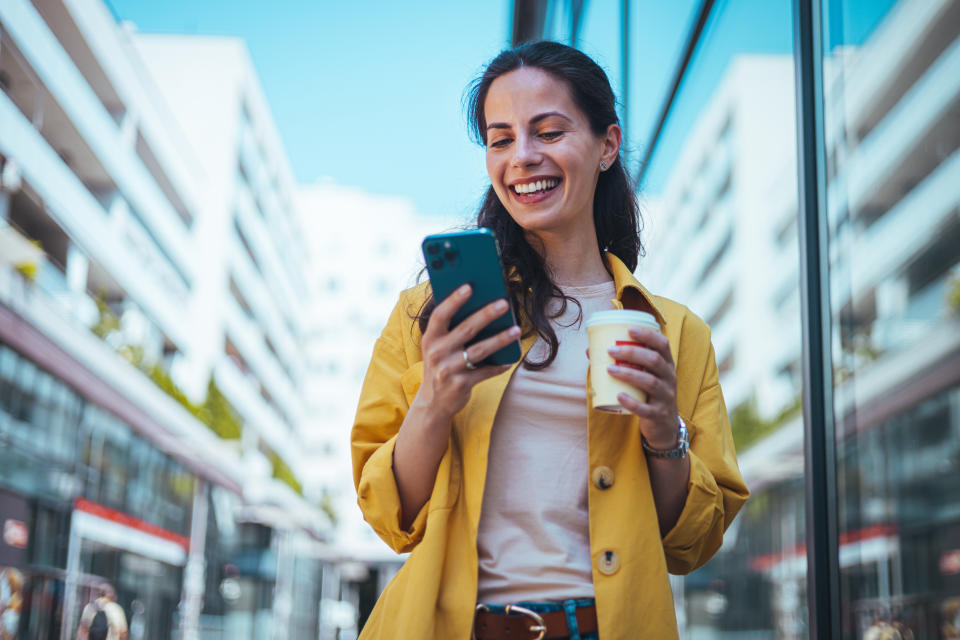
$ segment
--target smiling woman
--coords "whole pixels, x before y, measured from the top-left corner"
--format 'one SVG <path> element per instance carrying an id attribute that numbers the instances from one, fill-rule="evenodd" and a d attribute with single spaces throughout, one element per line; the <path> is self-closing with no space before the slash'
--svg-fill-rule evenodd
<path id="1" fill-rule="evenodd" d="M 539 42 L 503 52 L 492 61 L 470 89 L 472 131 L 485 147 L 489 186 L 476 222 L 496 236 L 509 280 L 508 299 L 490 303 L 451 329 L 450 320 L 471 294 L 469 287 L 436 301 L 426 283 L 403 293 L 373 352 L 352 433 L 354 476 L 363 516 L 394 550 L 412 555 L 385 591 L 363 630 L 362 638 L 566 638 L 580 640 L 678 637 L 667 572 L 686 573 L 706 562 L 722 544 L 723 533 L 749 494 L 739 474 L 707 325 L 681 305 L 650 293 L 632 275 L 641 254 L 638 205 L 620 157 L 621 132 L 608 79 L 602 69 L 581 52 L 557 43 Z M 650 319 L 650 326 L 631 326 L 628 339 L 595 356 L 612 358 L 607 373 L 633 392 L 617 395 L 618 406 L 594 407 L 589 394 L 586 315 L 612 309 L 631 309 Z M 473 366 L 522 333 L 523 360 L 514 366 Z M 488 323 L 507 312 L 512 303 L 521 325 L 466 346 Z"/>

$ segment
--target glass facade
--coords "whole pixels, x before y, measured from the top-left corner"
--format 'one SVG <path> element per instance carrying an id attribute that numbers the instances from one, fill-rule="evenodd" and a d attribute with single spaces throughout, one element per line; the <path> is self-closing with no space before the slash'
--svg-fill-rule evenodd
<path id="1" fill-rule="evenodd" d="M 673 582 L 682 638 L 786 638 L 829 637 L 870 640 L 881 638 L 960 638 L 960 190 L 960 3 L 955 0 L 720 0 L 665 9 L 627 2 L 549 2 L 542 37 L 569 41 L 599 58 L 621 95 L 644 218 L 648 254 L 637 275 L 655 291 L 689 305 L 711 325 L 740 464 L 753 495 L 725 537 L 724 547 L 704 568 Z M 815 546 L 810 537 L 830 527 L 807 512 L 816 480 L 826 480 L 828 524 L 834 522 L 833 563 L 808 565 Z M 804 66 L 799 34 L 804 10 L 814 16 L 822 78 Z M 668 34 L 681 18 L 690 20 L 688 50 L 657 42 L 657 25 Z M 818 286 L 806 270 L 804 252 L 819 241 L 825 252 Z M 824 299 L 824 344 L 813 344 L 806 329 L 817 322 L 809 298 Z M 818 355 L 828 363 L 822 396 L 813 397 L 809 365 Z M 836 455 L 833 466 L 818 449 L 807 459 L 811 434 L 826 433 Z M 671 57 L 659 66 L 676 70 L 672 85 L 649 63 L 656 46 Z M 811 85 L 824 119 L 796 98 Z M 809 186 L 802 171 L 811 163 L 821 171 L 820 187 Z M 837 612 L 823 608 L 833 584 Z M 814 149 L 798 142 L 798 135 L 812 132 Z M 804 236 L 811 228 L 823 230 L 823 238 Z"/>
<path id="2" fill-rule="evenodd" d="M 21 522 L 26 532 L 22 547 L 15 547 L 5 540 L 0 565 L 5 571 L 16 571 L 23 576 L 18 638 L 60 639 L 67 591 L 68 556 L 73 544 L 79 563 L 73 596 L 80 605 L 90 599 L 94 585 L 107 580 L 117 588 L 118 601 L 149 637 L 170 637 L 175 627 L 175 614 L 181 598 L 183 563 L 171 563 L 112 544 L 111 537 L 72 527 L 78 498 L 95 504 L 106 513 L 123 515 L 154 524 L 167 533 L 182 537 L 189 535 L 195 476 L 133 432 L 124 422 L 78 395 L 72 388 L 8 346 L 0 342 L 0 516 L 6 528 Z"/>
<path id="3" fill-rule="evenodd" d="M 836 431 L 841 618 L 843 637 L 857 638 L 909 630 L 917 638 L 960 638 L 960 313 L 960 190 L 960 1 L 824 1 L 822 62 L 826 169 L 826 210 L 821 213 L 828 231 L 834 401 Z"/>

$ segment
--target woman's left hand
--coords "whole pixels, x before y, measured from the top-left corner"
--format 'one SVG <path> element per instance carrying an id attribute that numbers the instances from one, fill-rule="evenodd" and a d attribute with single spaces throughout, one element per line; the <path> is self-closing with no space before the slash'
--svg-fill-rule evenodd
<path id="1" fill-rule="evenodd" d="M 608 369 L 612 376 L 645 393 L 647 397 L 646 402 L 641 402 L 634 396 L 624 393 L 618 394 L 618 400 L 623 407 L 640 418 L 640 428 L 650 447 L 663 450 L 672 449 L 677 445 L 678 431 L 678 413 L 676 401 L 677 376 L 668 340 L 661 333 L 647 328 L 633 327 L 628 331 L 631 339 L 643 346 L 620 345 L 611 348 L 607 351 L 617 361 L 638 367 L 611 365 Z"/>

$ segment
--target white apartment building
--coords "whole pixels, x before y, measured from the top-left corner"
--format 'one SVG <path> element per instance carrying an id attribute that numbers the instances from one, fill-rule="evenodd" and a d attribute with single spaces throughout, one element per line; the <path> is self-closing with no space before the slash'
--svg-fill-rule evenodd
<path id="1" fill-rule="evenodd" d="M 301 479 L 308 464 L 302 445 L 306 362 L 302 356 L 308 307 L 307 250 L 296 209 L 294 179 L 244 44 L 231 38 L 145 36 L 117 23 L 100 0 L 5 0 L 0 7 L 0 369 L 16 393 L 0 411 L 0 437 L 5 455 L 52 456 L 61 437 L 68 455 L 54 485 L 0 464 L 0 487 L 29 512 L 43 493 L 69 529 L 46 534 L 70 539 L 67 566 L 51 563 L 50 577 L 65 569 L 64 638 L 92 584 L 90 549 L 110 549 L 184 571 L 170 586 L 186 638 L 198 632 L 204 595 L 219 568 L 204 549 L 208 522 L 228 527 L 258 526 L 270 533 L 260 549 L 274 565 L 269 603 L 255 614 L 277 638 L 316 612 L 316 604 L 297 600 L 294 551 L 302 555 L 330 532 L 330 523 L 322 512 L 273 476 L 279 458 Z M 243 425 L 242 442 L 221 440 L 128 360 L 165 372 L 193 403 L 202 402 L 212 379 L 236 410 Z M 145 469 L 134 451 L 185 472 L 190 484 L 173 488 L 170 525 L 159 523 L 161 495 L 133 498 L 131 482 Z M 77 423 L 48 420 L 36 408 L 64 401 L 46 396 L 49 385 L 82 409 Z M 114 579 L 123 599 L 141 582 L 124 574 Z M 169 474 L 159 473 L 148 481 L 166 491 Z M 75 443 L 91 433 L 96 454 Z M 43 430 L 66 425 L 46 440 Z M 99 437 L 100 422 L 113 425 Z"/>
<path id="2" fill-rule="evenodd" d="M 411 201 L 405 198 L 370 194 L 353 187 L 323 181 L 298 188 L 297 200 L 311 254 L 308 270 L 313 303 L 308 312 L 310 330 L 304 346 L 310 372 L 306 386 L 308 416 L 303 441 L 310 458 L 317 461 L 304 477 L 307 486 L 322 489 L 338 517 L 336 535 L 324 574 L 324 598 L 340 598 L 352 605 L 352 616 L 361 607 L 360 582 L 371 582 L 378 596 L 403 560 L 385 545 L 363 520 L 356 498 L 351 465 L 350 434 L 360 391 L 374 345 L 403 289 L 416 284 L 423 262 L 420 244 L 425 235 L 446 230 L 452 222 L 418 215 Z"/>
<path id="3" fill-rule="evenodd" d="M 310 412 L 303 443 L 313 456 L 324 460 L 323 465 L 314 465 L 311 485 L 324 487 L 336 503 L 337 512 L 344 514 L 344 526 L 338 534 L 348 549 L 370 535 L 378 548 L 387 549 L 364 524 L 364 534 L 352 527 L 359 517 L 350 461 L 349 437 L 360 391 L 374 345 L 402 290 L 417 283 L 423 264 L 420 244 L 424 236 L 446 229 L 450 222 L 418 215 L 411 201 L 402 197 L 376 195 L 328 181 L 299 187 L 297 200 L 311 248 L 310 283 L 316 291 L 309 314 L 311 331 L 306 340 L 306 354 L 312 374 L 306 386 Z"/>
<path id="4" fill-rule="evenodd" d="M 744 55 L 735 57 L 687 136 L 662 192 L 641 200 L 649 233 L 644 237 L 649 255 L 641 261 L 637 275 L 655 292 L 687 305 L 710 325 L 727 406 L 732 408 L 754 397 L 762 414 L 770 416 L 794 399 L 795 387 L 790 377 L 778 375 L 776 355 L 785 348 L 799 358 L 800 326 L 798 317 L 783 325 L 777 314 L 779 306 L 772 301 L 774 279 L 789 268 L 796 274 L 797 250 L 796 245 L 776 246 L 775 206 L 783 197 L 796 198 L 794 87 L 790 56 Z"/>
<path id="5" fill-rule="evenodd" d="M 924 334 L 944 312 L 951 273 L 960 259 L 957 215 L 960 75 L 960 41 L 953 17 L 960 9 L 952 0 L 898 2 L 863 47 L 842 50 L 824 61 L 828 163 L 828 209 L 830 216 L 831 305 L 835 312 L 852 313 L 869 332 L 862 339 L 880 351 L 897 351 L 899 374 L 881 363 L 858 375 L 858 384 L 838 387 L 838 397 L 849 410 L 883 393 L 953 350 L 960 339 L 951 325 L 938 326 L 936 340 Z M 800 385 L 801 353 L 793 71 L 791 57 L 737 55 L 690 133 L 663 192 L 650 200 L 652 236 L 639 272 L 655 291 L 684 302 L 710 323 L 728 407 L 733 408 L 754 394 L 762 414 L 769 417 L 790 401 Z M 802 453 L 802 426 L 798 419 L 770 438 L 791 455 L 790 465 L 763 464 L 774 475 L 798 469 L 796 456 Z M 833 358 L 836 372 L 860 367 L 862 354 L 843 350 L 837 333 Z M 924 336 L 922 348 L 902 349 Z"/>
<path id="6" fill-rule="evenodd" d="M 295 211 L 293 175 L 243 40 L 233 38 L 132 34 L 132 43 L 169 108 L 177 126 L 191 142 L 204 175 L 204 216 L 197 220 L 192 231 L 198 269 L 202 274 L 189 310 L 196 348 L 181 366 L 189 384 L 203 386 L 210 369 L 229 400 L 253 428 L 245 450 L 277 452 L 298 474 L 306 465 L 302 456 L 300 428 L 305 418 L 303 387 L 305 367 L 301 352 L 308 298 L 306 278 L 307 250 Z"/>

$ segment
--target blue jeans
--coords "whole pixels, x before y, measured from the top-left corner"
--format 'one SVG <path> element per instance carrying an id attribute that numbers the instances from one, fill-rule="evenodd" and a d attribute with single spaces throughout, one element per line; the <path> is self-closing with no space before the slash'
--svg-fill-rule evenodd
<path id="1" fill-rule="evenodd" d="M 573 599 L 560 602 L 517 602 L 516 605 L 538 613 L 546 613 L 558 611 L 566 612 L 567 626 L 572 632 L 562 640 L 599 640 L 598 633 L 579 634 L 575 614 L 575 608 L 582 606 L 587 606 L 595 604 L 595 599 L 588 599 Z M 490 604 L 486 605 L 492 613 L 505 614 L 505 605 Z"/>

